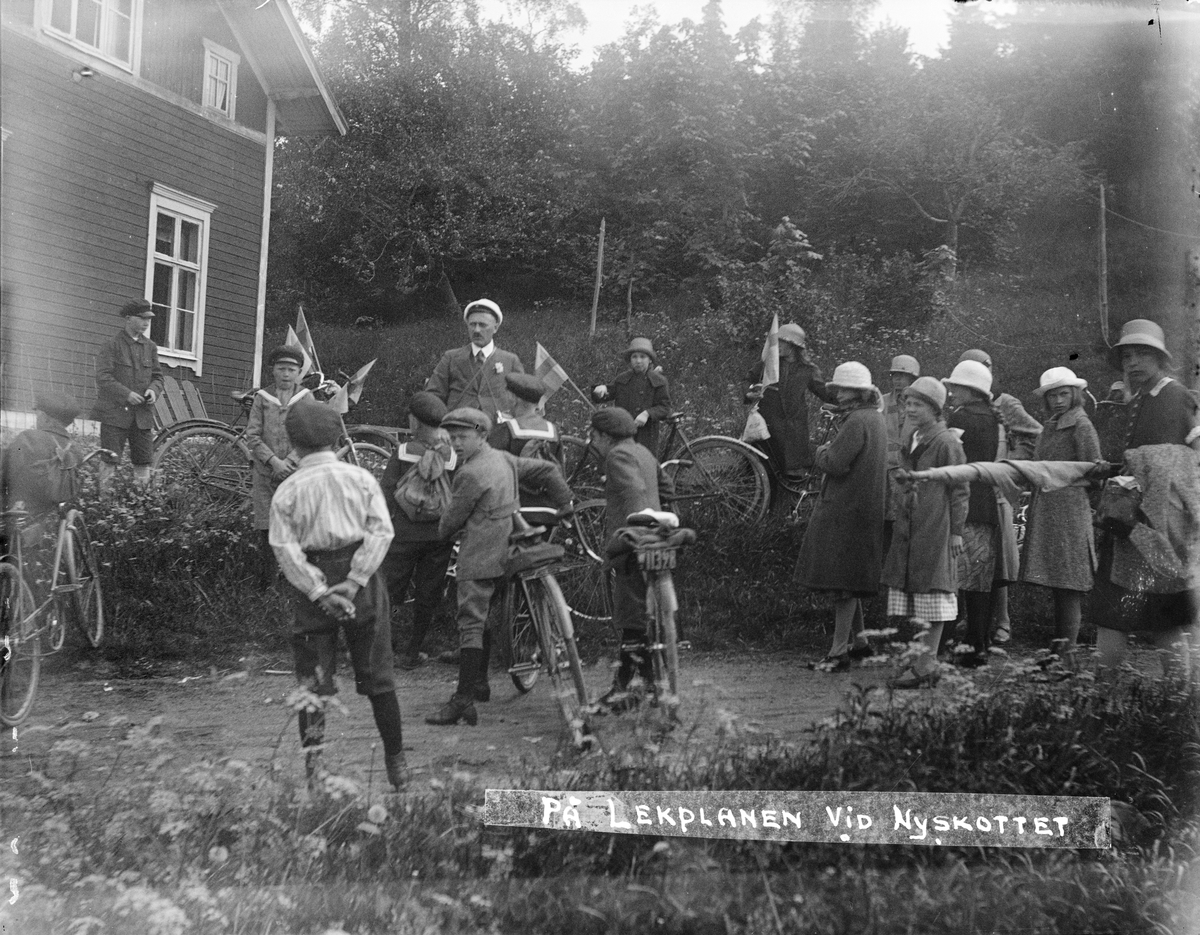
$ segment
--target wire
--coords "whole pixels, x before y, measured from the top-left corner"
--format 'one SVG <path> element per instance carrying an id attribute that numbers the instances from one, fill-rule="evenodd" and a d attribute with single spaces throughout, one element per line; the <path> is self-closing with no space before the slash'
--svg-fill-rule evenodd
<path id="1" fill-rule="evenodd" d="M 1105 209 L 1106 213 L 1149 230 L 1188 240 L 1194 243 L 1200 241 L 1200 231 L 1190 234 L 1167 230 L 1155 227 L 1125 216 L 1106 206 Z"/>
<path id="2" fill-rule="evenodd" d="M 1081 342 L 1049 343 L 1041 342 L 1031 345 L 1013 345 L 984 335 L 960 319 L 948 306 L 945 311 L 956 323 L 982 340 L 1003 347 L 1013 349 L 1030 349 L 1046 347 L 1081 347 Z"/>

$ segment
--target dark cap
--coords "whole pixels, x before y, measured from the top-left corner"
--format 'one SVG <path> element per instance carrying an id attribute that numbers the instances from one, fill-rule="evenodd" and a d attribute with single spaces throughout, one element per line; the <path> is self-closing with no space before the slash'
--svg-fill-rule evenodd
<path id="1" fill-rule="evenodd" d="M 546 390 L 544 382 L 536 376 L 531 374 L 509 372 L 505 374 L 505 379 L 508 389 L 519 398 L 528 402 L 535 403 L 540 401 Z"/>
<path id="2" fill-rule="evenodd" d="M 409 399 L 409 413 L 423 424 L 432 427 L 440 426 L 448 411 L 444 402 L 438 397 L 432 393 L 423 391 L 415 394 Z"/>
<path id="3" fill-rule="evenodd" d="M 337 443 L 342 431 L 341 419 L 338 413 L 328 405 L 304 397 L 289 408 L 285 421 L 285 427 L 290 441 L 295 446 L 311 450 L 332 447 Z"/>
<path id="4" fill-rule="evenodd" d="M 607 435 L 619 438 L 634 437 L 637 432 L 637 427 L 633 417 L 628 411 L 619 407 L 607 407 L 596 410 L 591 417 L 591 427 Z"/>
<path id="5" fill-rule="evenodd" d="M 492 429 L 492 422 L 489 416 L 480 410 L 468 407 L 462 407 L 451 411 L 441 420 L 441 427 L 461 427 L 472 428 L 484 434 L 490 433 Z"/>
<path id="6" fill-rule="evenodd" d="M 272 349 L 268 356 L 268 366 L 272 367 L 279 362 L 286 362 L 293 363 L 300 367 L 303 367 L 304 361 L 304 352 L 298 347 L 291 345 L 281 345 Z"/>
<path id="7" fill-rule="evenodd" d="M 154 318 L 154 313 L 150 302 L 145 299 L 137 299 L 126 303 L 120 308 L 119 313 L 120 317 L 127 317 L 134 316 L 144 318 Z"/>
<path id="8" fill-rule="evenodd" d="M 71 423 L 83 409 L 74 398 L 64 394 L 46 391 L 35 393 L 35 408 L 64 423 Z"/>

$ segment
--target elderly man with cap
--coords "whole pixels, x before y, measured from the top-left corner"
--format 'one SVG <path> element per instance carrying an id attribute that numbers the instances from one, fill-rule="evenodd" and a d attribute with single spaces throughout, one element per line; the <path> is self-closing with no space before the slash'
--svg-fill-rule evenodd
<path id="1" fill-rule="evenodd" d="M 276 570 L 268 539 L 270 504 L 272 496 L 280 483 L 293 472 L 299 459 L 287 435 L 285 421 L 288 412 L 293 404 L 310 396 L 308 389 L 299 386 L 300 371 L 303 365 L 304 353 L 299 347 L 277 346 L 269 353 L 267 361 L 274 383 L 255 392 L 246 429 L 246 440 L 253 458 L 252 499 L 254 527 L 261 537 L 262 555 L 259 572 L 259 585 L 264 589 L 271 584 Z"/>
<path id="2" fill-rule="evenodd" d="M 745 398 L 746 402 L 759 401 L 759 411 L 766 423 L 770 436 L 764 443 L 771 462 L 779 473 L 794 478 L 803 475 L 813 464 L 813 450 L 809 434 L 807 393 L 811 392 L 826 403 L 836 399 L 827 389 L 820 371 L 807 357 L 805 332 L 799 325 L 788 323 L 779 327 L 779 381 L 764 387 L 761 383 L 764 365 L 761 361 L 750 373 L 752 384 Z"/>
<path id="3" fill-rule="evenodd" d="M 441 357 L 424 389 L 440 398 L 451 410 L 464 407 L 479 409 L 486 413 L 495 428 L 500 412 L 510 416 L 516 403 L 505 378 L 508 373 L 524 373 L 524 367 L 517 356 L 496 346 L 494 336 L 504 320 L 500 306 L 488 299 L 480 299 L 467 304 L 463 315 L 470 341 L 468 345 L 447 351 Z"/>
<path id="4" fill-rule="evenodd" d="M 590 443 L 604 463 L 606 508 L 606 538 L 611 539 L 615 532 L 626 524 L 628 515 L 647 509 L 662 510 L 661 499 L 674 493 L 673 483 L 650 450 L 635 441 L 637 426 L 632 415 L 623 408 L 611 407 L 594 411 L 591 421 Z M 639 677 L 644 688 L 653 685 L 652 660 L 646 651 L 646 584 L 635 553 L 626 553 L 613 558 L 613 625 L 621 631 L 620 659 L 612 687 L 600 700 L 603 710 L 620 714 L 640 703 L 641 695 L 632 689 L 635 676 Z"/>
<path id="5" fill-rule="evenodd" d="M 34 517 L 54 511 L 59 503 L 74 500 L 78 493 L 77 471 L 82 459 L 67 428 L 81 412 L 77 402 L 69 396 L 51 392 L 38 392 L 35 397 L 37 420 L 36 428 L 28 429 L 17 435 L 4 451 L 0 483 L 3 493 L 2 501 L 4 509 L 12 509 L 18 501 Z"/>
<path id="6" fill-rule="evenodd" d="M 368 697 L 384 748 L 384 763 L 389 782 L 398 790 L 406 781 L 401 715 L 394 687 L 388 595 L 379 570 L 394 533 L 381 488 L 368 470 L 338 460 L 333 450 L 342 430 L 341 417 L 333 408 L 308 398 L 289 408 L 285 421 L 286 432 L 300 458 L 296 470 L 279 485 L 270 506 L 270 543 L 291 590 L 293 607 L 292 638 L 296 676 L 301 684 L 323 700 L 336 693 L 335 674 L 339 627 L 343 632 L 355 675 L 356 692 Z M 316 775 L 325 733 L 324 703 L 299 713 L 299 727 L 310 782 Z"/>
<path id="7" fill-rule="evenodd" d="M 1189 670 L 1189 630 L 1195 632 L 1200 594 L 1200 476 L 1195 455 L 1200 449 L 1200 418 L 1195 397 L 1168 374 L 1172 363 L 1162 328 L 1150 320 L 1136 319 L 1124 324 L 1120 338 L 1110 353 L 1110 365 L 1123 370 L 1127 386 L 1133 394 L 1128 406 L 1129 427 L 1124 444 L 1122 474 L 1134 477 L 1141 489 L 1140 512 L 1147 519 L 1125 538 L 1108 531 L 1100 533 L 1092 615 L 1098 628 L 1097 647 L 1099 665 L 1112 673 L 1125 657 L 1129 632 L 1144 632 L 1162 652 L 1165 673 L 1185 679 Z M 1174 552 L 1177 567 L 1169 569 L 1161 556 Z"/>
<path id="8" fill-rule="evenodd" d="M 635 440 L 657 455 L 660 422 L 672 413 L 668 379 L 655 366 L 657 358 L 651 339 L 644 337 L 633 337 L 623 355 L 630 367 L 617 376 L 610 385 L 598 385 L 593 390 L 593 398 L 597 401 L 611 400 L 613 404 L 627 411 L 633 416 L 637 430 Z"/>
<path id="9" fill-rule="evenodd" d="M 381 483 L 395 529 L 395 535 L 383 564 L 383 572 L 393 606 L 401 606 L 411 582 L 414 594 L 411 633 L 404 652 L 397 651 L 398 664 L 405 669 L 416 669 L 424 663 L 421 647 L 438 607 L 453 549 L 453 541 L 439 537 L 439 518 L 424 517 L 403 509 L 397 498 L 399 483 L 415 469 L 432 476 L 442 472 L 450 477 L 457 466 L 457 456 L 451 446 L 448 433 L 439 426 L 447 411 L 444 403 L 430 392 L 418 392 L 410 398 L 407 419 L 411 434 L 409 440 L 398 446 L 387 464 Z M 393 628 L 393 645 L 400 647 L 399 633 Z"/>
<path id="10" fill-rule="evenodd" d="M 149 482 L 153 450 L 154 403 L 163 391 L 163 377 L 156 345 L 147 337 L 154 314 L 150 301 L 139 299 L 124 304 L 119 311 L 124 323 L 123 329 L 101 347 L 97 355 L 96 379 L 98 398 L 91 417 L 100 423 L 100 446 L 113 454 L 103 456 L 99 470 L 99 482 L 102 495 L 109 494 L 115 467 L 127 442 L 136 482 L 143 485 Z"/>
<path id="11" fill-rule="evenodd" d="M 515 456 L 492 448 L 486 440 L 493 427 L 489 416 L 476 408 L 464 407 L 450 411 L 441 422 L 460 461 L 453 480 L 451 501 L 439 524 L 439 537 L 446 540 L 461 534 L 456 573 L 460 654 L 458 683 L 453 696 L 426 723 L 445 726 L 464 721 L 471 726 L 478 723 L 475 701 L 489 701 L 488 672 L 490 640 L 485 637 L 491 600 L 503 582 L 514 513 L 519 509 L 522 489 L 546 497 L 557 509 L 568 506 L 572 496 L 557 465 L 546 461 Z"/>

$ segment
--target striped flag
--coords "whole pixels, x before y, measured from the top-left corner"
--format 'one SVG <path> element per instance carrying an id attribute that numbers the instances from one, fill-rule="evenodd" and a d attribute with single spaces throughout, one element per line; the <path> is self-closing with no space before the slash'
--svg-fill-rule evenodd
<path id="1" fill-rule="evenodd" d="M 306 352 L 310 359 L 309 365 L 301 370 L 301 380 L 311 370 L 323 374 L 312 336 L 305 317 L 302 304 L 298 308 L 295 332 L 299 346 Z"/>
<path id="2" fill-rule="evenodd" d="M 536 346 L 535 369 L 535 375 L 544 382 L 547 388 L 538 405 L 544 405 L 546 401 L 566 383 L 571 380 L 565 370 L 553 359 L 539 341 Z"/>
<path id="3" fill-rule="evenodd" d="M 312 359 L 307 350 L 301 342 L 293 327 L 289 326 L 287 330 L 286 339 L 286 344 L 294 347 L 300 350 L 303 358 L 303 362 L 300 373 L 300 380 L 312 369 L 313 363 Z"/>
<path id="4" fill-rule="evenodd" d="M 357 371 L 344 386 L 340 386 L 327 403 L 340 414 L 345 415 L 349 410 L 351 404 L 357 404 L 361 395 L 365 379 L 378 359 L 373 359 Z"/>
<path id="5" fill-rule="evenodd" d="M 779 328 L 778 314 L 774 314 L 772 324 L 765 341 L 761 357 L 763 364 L 763 373 L 761 382 L 764 386 L 779 383 L 779 340 L 778 336 Z"/>

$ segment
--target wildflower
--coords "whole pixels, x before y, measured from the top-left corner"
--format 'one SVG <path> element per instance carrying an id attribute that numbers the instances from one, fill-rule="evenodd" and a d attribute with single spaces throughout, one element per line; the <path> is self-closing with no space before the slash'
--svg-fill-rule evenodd
<path id="1" fill-rule="evenodd" d="M 229 850 L 223 846 L 217 845 L 209 849 L 208 856 L 210 861 L 218 866 L 227 862 L 229 858 Z"/>
<path id="2" fill-rule="evenodd" d="M 368 809 L 367 816 L 368 820 L 376 825 L 381 824 L 387 820 L 388 816 L 387 809 L 382 805 L 377 803 L 373 805 Z"/>

